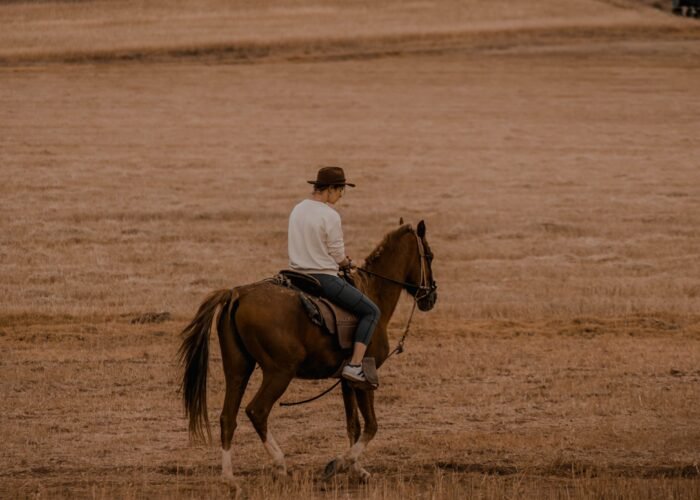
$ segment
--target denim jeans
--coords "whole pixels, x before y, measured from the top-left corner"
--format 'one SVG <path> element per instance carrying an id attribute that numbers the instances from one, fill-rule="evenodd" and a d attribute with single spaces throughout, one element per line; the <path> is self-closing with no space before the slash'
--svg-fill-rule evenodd
<path id="1" fill-rule="evenodd" d="M 355 342 L 359 342 L 368 345 L 380 318 L 380 310 L 370 299 L 357 289 L 339 277 L 325 274 L 311 274 L 320 281 L 323 291 L 323 296 L 332 302 L 357 315 L 359 320 L 355 335 Z"/>

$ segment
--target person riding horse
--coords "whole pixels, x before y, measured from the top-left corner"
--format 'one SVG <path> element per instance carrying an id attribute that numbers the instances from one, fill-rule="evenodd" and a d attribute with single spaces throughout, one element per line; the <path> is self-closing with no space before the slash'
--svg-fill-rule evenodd
<path id="1" fill-rule="evenodd" d="M 353 266 L 350 258 L 346 256 L 340 215 L 333 207 L 342 197 L 346 186 L 355 187 L 355 185 L 346 181 L 343 169 L 339 167 L 323 167 L 318 171 L 316 180 L 307 182 L 314 185 L 312 195 L 296 205 L 289 216 L 288 235 L 288 244 L 289 266 L 293 270 L 311 274 L 321 283 L 322 295 L 332 302 L 357 315 L 359 322 L 355 333 L 352 357 L 342 371 L 342 377 L 352 382 L 365 383 L 366 379 L 361 363 L 380 317 L 380 310 L 367 296 L 338 275 L 339 270 L 349 269 Z"/>
<path id="2" fill-rule="evenodd" d="M 179 355 L 182 368 L 181 389 L 190 435 L 194 439 L 208 441 L 211 436 L 207 406 L 207 376 L 209 369 L 209 343 L 212 330 L 217 332 L 226 383 L 225 397 L 220 419 L 223 479 L 236 488 L 232 457 L 232 441 L 245 391 L 257 365 L 262 370 L 262 381 L 255 394 L 246 404 L 245 412 L 274 463 L 273 472 L 282 479 L 289 475 L 284 454 L 273 435 L 269 422 L 270 412 L 294 379 L 319 380 L 334 376 L 347 358 L 336 337 L 326 334 L 320 326 L 311 320 L 298 294 L 282 287 L 274 280 L 267 279 L 256 282 L 213 291 L 201 304 L 194 318 L 183 330 Z M 401 352 L 408 326 L 396 349 L 390 352 L 387 327 L 403 291 L 411 295 L 418 310 L 430 311 L 437 301 L 437 288 L 432 271 L 433 253 L 426 238 L 426 226 L 423 219 L 414 227 L 401 221 L 399 227 L 391 230 L 366 258 L 360 270 L 365 274 L 357 282 L 362 293 L 336 276 L 340 267 L 352 265 L 345 253 L 339 214 L 331 207 L 342 197 L 345 186 L 350 186 L 341 168 L 336 167 L 319 170 L 311 196 L 297 205 L 290 217 L 289 247 L 292 267 L 312 272 L 321 283 L 326 295 L 362 315 L 350 367 L 346 366 L 341 385 L 350 448 L 327 464 L 323 473 L 324 479 L 347 470 L 365 482 L 371 474 L 360 466 L 359 460 L 378 431 L 373 388 L 365 381 L 360 364 L 365 354 L 373 358 L 378 369 L 392 354 Z"/>

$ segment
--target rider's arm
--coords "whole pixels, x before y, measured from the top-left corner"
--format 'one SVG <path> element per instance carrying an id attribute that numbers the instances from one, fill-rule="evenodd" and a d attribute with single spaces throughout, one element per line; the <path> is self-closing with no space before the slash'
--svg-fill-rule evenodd
<path id="1" fill-rule="evenodd" d="M 325 243 L 329 254 L 341 268 L 343 264 L 347 259 L 346 256 L 340 217 L 336 212 L 326 220 L 326 239 Z"/>

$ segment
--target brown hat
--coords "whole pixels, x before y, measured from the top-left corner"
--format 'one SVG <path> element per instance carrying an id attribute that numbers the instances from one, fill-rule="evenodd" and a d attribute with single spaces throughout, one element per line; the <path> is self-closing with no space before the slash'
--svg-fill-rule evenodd
<path id="1" fill-rule="evenodd" d="M 310 184 L 325 186 L 346 186 L 355 187 L 355 184 L 346 182 L 344 172 L 341 167 L 328 166 L 320 169 L 317 174 L 317 179 L 314 181 L 306 181 Z"/>

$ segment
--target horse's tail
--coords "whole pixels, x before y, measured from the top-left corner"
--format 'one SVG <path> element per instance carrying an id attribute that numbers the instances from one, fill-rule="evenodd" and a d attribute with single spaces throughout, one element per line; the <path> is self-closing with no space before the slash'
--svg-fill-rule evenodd
<path id="1" fill-rule="evenodd" d="M 238 292 L 234 289 L 226 289 L 216 291 L 209 295 L 201 305 L 194 318 L 184 329 L 181 334 L 183 338 L 178 354 L 183 371 L 181 389 L 186 414 L 189 418 L 189 432 L 192 439 L 211 442 L 211 431 L 207 411 L 207 379 L 208 371 L 209 339 L 214 318 L 221 305 L 225 314 L 230 314 L 233 304 L 238 300 Z"/>

